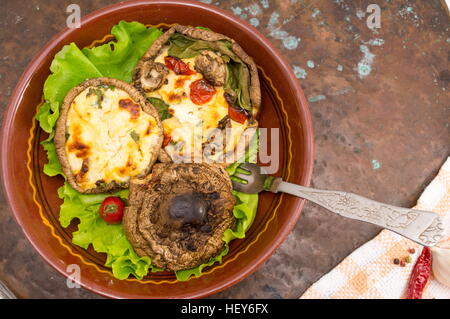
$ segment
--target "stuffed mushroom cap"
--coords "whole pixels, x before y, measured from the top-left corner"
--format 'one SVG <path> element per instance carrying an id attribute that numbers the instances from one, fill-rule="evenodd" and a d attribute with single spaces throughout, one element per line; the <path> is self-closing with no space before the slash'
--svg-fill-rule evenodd
<path id="1" fill-rule="evenodd" d="M 254 119 L 257 119 L 260 111 L 261 103 L 261 97 L 260 84 L 257 67 L 254 61 L 235 40 L 229 37 L 211 30 L 175 24 L 156 40 L 153 43 L 141 59 L 135 69 L 133 76 L 133 85 L 144 93 L 152 91 L 156 89 L 144 89 L 142 85 L 142 76 L 149 61 L 154 61 L 168 43 L 172 35 L 179 33 L 196 40 L 206 41 L 216 49 L 215 51 L 219 51 L 221 46 L 214 44 L 221 41 L 228 41 L 230 48 L 230 53 L 234 54 L 239 59 L 249 68 L 249 92 L 251 103 L 251 114 Z M 216 78 L 220 78 L 216 85 L 222 85 L 224 74 L 220 76 L 211 76 L 211 69 L 220 69 L 219 74 L 224 72 L 217 63 L 217 53 L 211 51 L 205 48 L 206 53 L 202 53 L 203 57 L 202 66 L 198 69 L 201 73 L 214 82 Z M 161 75 L 164 79 L 166 72 L 161 70 Z"/>
<path id="2" fill-rule="evenodd" d="M 226 167 L 242 157 L 256 131 L 261 103 L 261 94 L 257 66 L 253 60 L 233 38 L 209 30 L 175 24 L 155 41 L 141 59 L 134 71 L 133 85 L 149 98 L 151 102 L 161 110 L 164 133 L 164 140 L 158 159 L 163 162 L 202 162 L 217 163 Z M 147 85 L 149 74 L 155 85 Z M 159 65 L 159 70 L 152 66 Z"/>
<path id="3" fill-rule="evenodd" d="M 55 137 L 56 151 L 64 173 L 69 183 L 73 188 L 82 193 L 98 193 L 128 187 L 129 181 L 131 177 L 147 175 L 156 160 L 160 150 L 163 136 L 162 125 L 157 112 L 141 93 L 132 86 L 120 80 L 108 78 L 94 78 L 86 81 L 70 90 L 64 100 L 56 126 Z"/>
<path id="4" fill-rule="evenodd" d="M 125 208 L 123 223 L 126 235 L 138 255 L 150 257 L 153 265 L 167 270 L 174 271 L 193 268 L 208 261 L 212 257 L 218 255 L 224 247 L 223 235 L 226 230 L 234 226 L 235 220 L 233 213 L 235 198 L 231 192 L 232 186 L 227 172 L 221 166 L 204 164 L 177 164 L 166 163 L 154 165 L 152 173 L 143 179 L 137 178 L 132 179 L 130 185 L 129 206 Z"/>

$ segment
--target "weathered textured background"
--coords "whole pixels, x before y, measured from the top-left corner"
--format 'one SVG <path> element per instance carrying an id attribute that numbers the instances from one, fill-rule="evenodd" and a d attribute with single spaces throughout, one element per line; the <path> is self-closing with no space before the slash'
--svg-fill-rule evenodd
<path id="1" fill-rule="evenodd" d="M 269 38 L 287 57 L 309 100 L 314 122 L 316 138 L 316 161 L 312 186 L 353 192 L 395 205 L 412 206 L 450 152 L 450 137 L 449 72 L 450 49 L 449 15 L 444 3 L 438 0 L 319 0 L 283 0 L 225 1 L 203 0 L 232 12 L 255 26 Z M 341 261 L 345 256 L 377 234 L 378 228 L 363 223 L 344 219 L 308 203 L 298 224 L 286 241 L 269 261 L 254 274 L 235 286 L 214 296 L 216 298 L 297 298 L 315 281 Z M 118 1 L 108 0 L 30 0 L 24 1 L 2 0 L 0 15 L 0 118 L 17 80 L 34 54 L 55 34 L 65 27 L 67 4 L 79 3 L 83 15 Z M 83 289 L 67 289 L 64 278 L 43 261 L 26 239 L 12 217 L 0 193 L 0 278 L 21 298 L 94 298 L 99 297 Z M 373 2 L 381 7 L 381 28 L 371 30 L 366 26 L 367 6 Z"/>

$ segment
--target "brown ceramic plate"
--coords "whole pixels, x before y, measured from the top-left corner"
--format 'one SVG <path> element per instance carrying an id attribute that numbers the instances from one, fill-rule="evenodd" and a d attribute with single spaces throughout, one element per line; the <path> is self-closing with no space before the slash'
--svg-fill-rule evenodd
<path id="1" fill-rule="evenodd" d="M 135 1 L 116 4 L 93 13 L 83 18 L 81 29 L 68 29 L 55 36 L 32 61 L 22 76 L 14 91 L 4 117 L 2 128 L 1 153 L 1 168 L 5 193 L 14 215 L 29 240 L 44 258 L 61 273 L 67 276 L 67 267 L 71 264 L 78 264 L 81 269 L 81 283 L 84 287 L 104 296 L 120 298 L 198 298 L 218 292 L 238 282 L 253 272 L 266 260 L 284 240 L 298 220 L 304 201 L 287 195 L 266 193 L 260 195 L 260 202 L 256 218 L 245 239 L 232 241 L 230 251 L 221 264 L 205 269 L 205 275 L 178 283 L 172 273 L 153 273 L 141 280 L 134 279 L 118 280 L 113 277 L 110 270 L 104 266 L 105 256 L 89 249 L 85 250 L 71 243 L 71 232 L 77 228 L 74 224 L 66 230 L 59 225 L 58 218 L 61 201 L 57 195 L 57 190 L 63 183 L 63 179 L 58 177 L 51 178 L 43 174 L 43 166 L 46 161 L 45 152 L 39 144 L 48 135 L 39 129 L 34 117 L 37 107 L 41 103 L 44 80 L 49 76 L 49 67 L 54 56 L 64 45 L 74 42 L 80 47 L 90 46 L 97 40 L 101 41 L 120 20 L 135 21 L 151 25 L 169 25 L 174 23 L 203 26 L 234 38 L 255 61 L 259 67 L 262 93 L 262 113 L 259 127 L 280 129 L 280 167 L 277 175 L 291 182 L 305 185 L 309 185 L 313 164 L 313 129 L 307 102 L 299 85 L 288 64 L 272 44 L 253 27 L 223 10 L 197 2 L 168 0 L 164 1 Z"/>

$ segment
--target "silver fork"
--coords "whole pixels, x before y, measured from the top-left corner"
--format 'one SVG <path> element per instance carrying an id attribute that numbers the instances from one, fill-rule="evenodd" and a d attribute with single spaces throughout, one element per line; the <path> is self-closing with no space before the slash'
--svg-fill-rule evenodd
<path id="1" fill-rule="evenodd" d="M 16 297 L 7 287 L 1 280 L 0 282 L 0 299 L 16 299 Z"/>
<path id="2" fill-rule="evenodd" d="M 433 212 L 415 210 L 407 208 L 397 207 L 382 203 L 354 194 L 346 192 L 315 189 L 298 185 L 283 181 L 281 178 L 267 175 L 263 167 L 250 163 L 243 163 L 238 168 L 234 176 L 241 180 L 232 178 L 233 188 L 238 191 L 246 193 L 258 193 L 262 191 L 269 191 L 275 193 L 282 192 L 306 199 L 315 203 L 333 212 L 345 217 L 370 223 L 377 225 L 395 232 L 422 245 L 431 247 L 438 243 L 443 236 L 443 223 L 441 217 L 437 214 Z"/>

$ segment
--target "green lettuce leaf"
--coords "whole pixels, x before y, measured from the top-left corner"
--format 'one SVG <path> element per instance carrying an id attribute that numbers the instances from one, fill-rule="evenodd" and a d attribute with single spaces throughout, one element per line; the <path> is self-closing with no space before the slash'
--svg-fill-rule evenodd
<path id="1" fill-rule="evenodd" d="M 232 59 L 236 62 L 243 62 L 238 56 L 237 57 L 231 49 L 231 43 L 225 40 L 215 41 L 210 41 L 195 39 L 184 35 L 180 33 L 174 33 L 169 40 L 170 43 L 168 51 L 168 55 L 176 57 L 181 59 L 188 58 L 192 58 L 200 54 L 202 50 L 211 50 L 218 51 L 222 54 Z"/>
<path id="2" fill-rule="evenodd" d="M 150 46 L 163 32 L 155 28 L 148 28 L 143 24 L 136 22 L 129 22 L 121 21 L 111 29 L 111 34 L 115 36 L 116 41 L 112 41 L 100 46 L 91 49 L 85 48 L 82 51 L 89 60 L 100 72 L 104 76 L 119 79 L 131 83 L 133 70 L 140 59 Z"/>
<path id="3" fill-rule="evenodd" d="M 191 38 L 179 33 L 175 33 L 169 38 L 170 45 L 168 51 L 168 55 L 171 56 L 180 58 L 191 58 L 196 56 L 201 53 L 201 49 L 209 49 L 209 46 L 199 47 L 197 44 L 197 48 L 191 48 L 196 41 Z M 204 41 L 200 42 L 204 44 Z"/>
<path id="4" fill-rule="evenodd" d="M 223 239 L 225 243 L 223 250 L 216 257 L 211 257 L 208 262 L 191 269 L 177 271 L 175 272 L 177 280 L 181 281 L 185 281 L 192 277 L 201 277 L 203 269 L 216 263 L 222 263 L 222 259 L 229 252 L 229 242 L 238 238 L 240 239 L 245 238 L 245 234 L 253 222 L 256 215 L 258 204 L 258 194 L 249 194 L 236 191 L 233 190 L 233 193 L 236 198 L 237 202 L 233 210 L 233 214 L 236 219 L 236 224 L 234 229 L 228 229 L 224 232 Z M 228 173 L 232 178 L 241 162 L 251 162 L 256 163 L 256 155 L 258 151 L 259 131 L 258 129 L 250 144 L 245 156 L 227 168 Z"/>
<path id="5" fill-rule="evenodd" d="M 234 92 L 237 98 L 236 104 L 240 107 L 249 111 L 251 111 L 250 88 L 250 75 L 249 71 L 247 67 L 244 63 L 238 63 L 231 61 L 227 65 L 228 72 L 227 73 L 227 78 L 224 87 L 225 91 L 231 90 Z"/>
<path id="6" fill-rule="evenodd" d="M 44 98 L 49 103 L 58 103 L 61 105 L 68 91 L 82 82 L 90 78 L 101 77 L 103 75 L 75 44 L 73 43 L 64 46 L 61 51 L 56 54 L 54 59 L 51 64 L 50 69 L 52 73 L 47 79 L 44 84 Z"/>
<path id="7" fill-rule="evenodd" d="M 40 127 L 46 132 L 50 134 L 52 132 L 57 120 L 59 117 L 59 103 L 57 102 L 45 102 L 39 109 L 36 115 L 36 118 L 40 124 Z"/>
<path id="8" fill-rule="evenodd" d="M 82 194 L 73 189 L 66 181 L 63 186 L 58 189 L 58 196 L 65 201 L 61 204 L 59 221 L 63 227 L 68 227 L 73 219 L 79 219 L 78 230 L 72 233 L 73 237 L 72 242 L 86 250 L 90 244 L 98 252 L 107 254 L 107 258 L 105 266 L 112 268 L 113 275 L 119 279 L 125 279 L 132 275 L 141 280 L 148 272 L 151 267 L 151 262 L 149 257 L 139 257 L 134 251 L 131 245 L 127 239 L 121 224 L 108 224 L 99 216 L 99 209 L 102 202 L 107 196 L 117 196 L 126 201 L 128 197 L 128 190 L 122 190 L 113 194 Z"/>
<path id="9" fill-rule="evenodd" d="M 50 176 L 54 176 L 61 175 L 65 177 L 60 163 L 56 152 L 56 148 L 53 140 L 54 132 L 52 132 L 49 137 L 45 140 L 41 142 L 41 144 L 47 153 L 48 162 L 45 164 L 43 170 L 46 175 Z"/>

